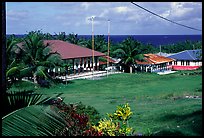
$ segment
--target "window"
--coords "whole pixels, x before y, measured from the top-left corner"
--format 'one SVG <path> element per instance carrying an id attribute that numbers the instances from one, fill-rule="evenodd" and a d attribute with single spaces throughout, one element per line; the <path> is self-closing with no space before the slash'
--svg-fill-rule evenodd
<path id="1" fill-rule="evenodd" d="M 169 62 L 169 65 L 172 65 L 172 62 Z"/>
<path id="2" fill-rule="evenodd" d="M 174 65 L 177 65 L 177 61 L 174 61 Z"/>

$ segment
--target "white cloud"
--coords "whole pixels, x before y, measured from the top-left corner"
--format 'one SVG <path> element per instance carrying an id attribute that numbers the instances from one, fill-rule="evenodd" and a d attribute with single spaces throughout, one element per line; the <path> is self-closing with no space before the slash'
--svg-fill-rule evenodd
<path id="1" fill-rule="evenodd" d="M 193 3 L 179 2 L 173 2 L 172 4 L 171 2 L 171 7 L 169 17 L 170 18 L 177 21 L 185 20 L 189 20 L 191 18 L 189 18 L 192 14 L 192 13 L 195 9 L 197 7 L 193 7 L 194 4 Z M 188 5 L 186 8 L 186 4 L 188 4 Z M 189 6 L 189 4 L 191 5 L 193 6 Z"/>
<path id="2" fill-rule="evenodd" d="M 126 13 L 130 11 L 131 11 L 131 9 L 125 6 L 118 6 L 120 7 L 115 7 L 113 10 L 118 13 Z"/>
<path id="3" fill-rule="evenodd" d="M 170 15 L 171 11 L 170 10 L 166 10 L 168 11 L 165 11 L 161 14 L 159 15 L 161 16 L 165 18 L 166 18 Z"/>
<path id="4" fill-rule="evenodd" d="M 105 9 L 104 11 L 103 9 L 103 12 L 99 14 L 99 17 L 105 17 L 109 14 L 109 10 Z"/>
<path id="5" fill-rule="evenodd" d="M 81 4 L 82 5 L 80 6 L 86 10 L 88 10 L 90 6 L 90 3 L 86 2 L 84 2 Z"/>
<path id="6" fill-rule="evenodd" d="M 29 15 L 28 11 L 19 11 L 9 10 L 11 11 L 7 11 L 6 17 L 7 19 L 16 21 L 25 19 L 25 18 L 29 17 Z"/>

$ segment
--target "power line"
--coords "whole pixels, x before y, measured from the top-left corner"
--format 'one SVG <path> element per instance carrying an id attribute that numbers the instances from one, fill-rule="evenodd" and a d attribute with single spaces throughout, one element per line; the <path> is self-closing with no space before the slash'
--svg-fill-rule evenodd
<path id="1" fill-rule="evenodd" d="M 152 12 L 145 8 L 135 3 L 131 2 L 131 3 L 144 10 L 152 14 L 161 18 L 170 22 L 184 27 L 198 31 L 203 31 L 199 29 L 198 29 L 188 26 L 181 24 L 176 22 L 163 17 L 153 12 Z"/>

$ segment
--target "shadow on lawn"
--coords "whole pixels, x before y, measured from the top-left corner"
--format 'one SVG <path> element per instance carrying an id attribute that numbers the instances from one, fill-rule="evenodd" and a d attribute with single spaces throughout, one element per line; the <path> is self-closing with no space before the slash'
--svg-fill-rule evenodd
<path id="1" fill-rule="evenodd" d="M 164 121 L 164 122 L 168 121 L 172 121 L 172 120 L 179 123 L 180 125 L 181 123 L 183 127 L 179 129 L 177 128 L 173 128 L 169 129 L 165 128 L 156 133 L 152 134 L 155 136 L 184 136 L 186 135 L 184 131 L 181 130 L 186 130 L 190 133 L 191 131 L 192 133 L 192 135 L 202 136 L 203 135 L 202 128 L 202 110 L 198 110 L 191 113 L 182 115 L 173 114 L 170 114 L 166 115 L 161 118 L 159 118 L 159 121 Z"/>

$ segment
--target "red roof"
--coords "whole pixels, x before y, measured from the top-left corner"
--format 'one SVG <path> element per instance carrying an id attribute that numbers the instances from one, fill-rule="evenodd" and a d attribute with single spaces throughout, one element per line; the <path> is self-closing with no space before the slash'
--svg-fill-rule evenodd
<path id="1" fill-rule="evenodd" d="M 48 42 L 50 45 L 50 49 L 51 47 L 52 52 L 58 52 L 61 56 L 62 59 L 70 59 L 75 58 L 88 57 L 92 57 L 92 49 L 89 49 L 84 47 L 69 43 L 64 41 L 58 40 L 44 40 L 44 42 L 45 46 Z M 94 50 L 94 56 L 104 56 L 105 54 Z"/>
<path id="2" fill-rule="evenodd" d="M 157 55 L 153 54 L 144 54 L 144 60 L 146 61 L 140 61 L 136 60 L 136 63 L 139 64 L 144 64 L 142 65 L 147 64 L 157 64 L 169 62 L 174 61 L 173 59 L 162 56 Z"/>

